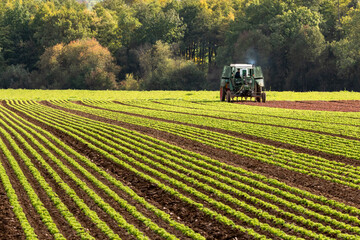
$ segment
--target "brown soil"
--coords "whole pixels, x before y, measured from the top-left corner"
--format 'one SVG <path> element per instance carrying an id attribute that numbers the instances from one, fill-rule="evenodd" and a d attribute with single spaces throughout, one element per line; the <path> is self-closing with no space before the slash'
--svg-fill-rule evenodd
<path id="1" fill-rule="evenodd" d="M 250 105 L 266 107 L 282 108 L 295 109 L 305 110 L 328 111 L 351 112 L 360 112 L 360 100 L 344 100 L 342 101 L 269 101 L 265 103 L 245 102 L 237 102 L 235 103 Z"/>
<path id="2" fill-rule="evenodd" d="M 186 123 L 159 118 L 153 117 L 121 111 L 111 110 L 103 108 L 85 104 L 81 102 L 75 102 L 78 104 L 97 109 L 102 109 L 108 111 L 117 112 L 134 116 L 139 117 L 151 119 L 159 121 L 185 125 L 207 130 L 233 136 L 244 139 L 261 143 L 291 150 L 295 152 L 303 153 L 320 157 L 328 159 L 328 160 L 337 161 L 356 166 L 360 166 L 360 161 L 349 158 L 346 157 L 318 151 L 298 146 L 292 145 L 287 143 L 279 142 L 264 138 L 252 135 L 245 134 L 237 132 L 210 127 L 193 124 Z M 100 117 L 82 112 L 59 107 L 48 102 L 45 101 L 41 103 L 48 106 L 77 114 L 100 121 L 110 122 L 112 124 L 116 124 L 119 122 L 115 121 L 109 119 Z M 360 140 L 357 138 L 335 134 L 319 132 L 320 131 L 307 130 L 295 128 L 285 127 L 286 128 L 299 130 L 323 134 L 331 136 L 341 137 L 352 140 Z M 263 125 L 271 125 L 269 124 L 260 124 Z M 218 118 L 217 116 L 212 118 Z M 133 124 L 127 124 L 131 126 Z M 280 125 L 275 127 L 281 127 Z M 122 103 L 120 104 L 127 105 Z"/>
<path id="3" fill-rule="evenodd" d="M 359 140 L 359 138 L 344 135 L 325 132 L 308 129 L 278 125 L 273 124 L 261 123 L 246 121 L 232 119 L 220 117 L 205 115 L 188 113 L 184 112 L 174 111 L 163 110 L 161 111 L 167 112 L 178 113 L 182 114 L 198 116 L 202 116 L 208 118 L 221 119 L 229 121 L 248 123 L 254 124 L 261 125 L 271 126 L 284 128 L 309 132 L 332 136 L 345 138 L 346 139 L 355 140 Z M 146 116 L 144 115 L 134 114 L 122 111 L 111 110 L 104 108 L 94 106 L 85 104 L 81 102 L 75 102 L 78 104 L 90 107 L 99 109 L 103 109 L 109 111 L 117 112 L 136 116 L 141 117 L 152 119 L 159 121 L 173 122 L 174 123 L 181 124 L 198 127 L 203 128 L 207 128 L 208 127 L 185 123 L 176 121 L 170 121 L 165 119 Z M 133 107 L 153 110 L 155 110 L 151 108 L 138 106 L 114 101 L 116 103 Z"/>
<path id="4" fill-rule="evenodd" d="M 287 183 L 292 186 L 298 187 L 311 192 L 331 198 L 344 203 L 360 207 L 360 191 L 343 185 L 331 182 L 288 170 L 269 164 L 264 163 L 253 159 L 244 157 L 216 148 L 165 132 L 159 131 L 154 129 L 126 123 L 105 118 L 85 113 L 80 111 L 72 110 L 60 107 L 44 101 L 45 105 L 56 108 L 95 120 L 117 125 L 146 134 L 150 136 L 195 152 L 217 159 L 224 162 L 244 168 L 251 171 L 260 173 Z M 319 152 L 295 146 L 289 144 L 281 143 L 249 135 L 241 134 L 217 129 L 209 128 L 209 130 L 217 130 L 226 134 L 231 134 L 235 136 L 275 146 L 292 150 L 296 152 L 301 152 L 317 156 L 326 157 L 329 159 L 358 165 L 358 161 L 339 156 Z"/>
<path id="5" fill-rule="evenodd" d="M 174 217 L 180 218 L 183 223 L 191 227 L 196 231 L 204 235 L 209 239 L 243 239 L 247 239 L 248 236 L 215 221 L 192 206 L 183 202 L 175 197 L 165 192 L 155 185 L 145 180 L 128 170 L 109 162 L 109 160 L 101 156 L 92 150 L 86 145 L 80 143 L 71 137 L 58 130 L 57 130 L 26 116 L 7 106 L 7 107 L 23 117 L 28 121 L 32 122 L 51 132 L 76 150 L 95 162 L 104 169 L 106 169 L 118 179 L 129 184 L 133 190 L 159 208 L 174 214 Z M 78 111 L 60 108 L 62 109 L 89 118 L 121 126 L 154 137 L 195 152 L 206 155 L 224 162 L 266 175 L 266 176 L 278 179 L 290 185 L 304 189 L 319 195 L 323 195 L 354 206 L 360 207 L 360 192 L 345 186 L 337 184 L 280 168 L 269 164 L 265 164 L 250 158 L 246 158 L 196 142 L 164 132 L 148 128 L 111 120 Z M 48 103 L 45 105 L 55 106 Z M 242 135 L 240 137 L 248 137 Z M 289 148 L 294 147 L 290 145 Z"/>
<path id="6" fill-rule="evenodd" d="M 157 186 L 140 177 L 126 169 L 111 162 L 106 158 L 100 155 L 86 145 L 79 142 L 68 135 L 58 130 L 39 122 L 24 115 L 9 107 L 9 108 L 29 121 L 36 124 L 49 131 L 61 139 L 67 144 L 79 152 L 85 155 L 99 166 L 106 170 L 121 181 L 126 183 L 139 195 L 160 209 L 164 210 L 171 214 L 176 219 L 203 235 L 208 239 L 230 239 L 252 239 L 248 235 L 233 229 L 230 227 L 213 220 L 213 219 L 193 206 L 186 203 L 174 196 L 164 191 Z M 181 239 L 187 239 L 183 235 Z"/>
<path id="7" fill-rule="evenodd" d="M 38 236 L 42 236 L 42 239 L 51 239 L 51 235 L 46 227 L 41 220 L 40 216 L 37 213 L 23 187 L 20 183 L 16 175 L 7 159 L 5 155 L 0 151 L 1 157 L 0 155 L 0 159 L 3 165 L 6 170 L 8 176 L 17 196 L 18 196 L 18 200 L 30 224 L 34 229 L 35 234 Z M 2 136 L 2 139 L 7 146 L 9 145 L 7 141 Z M 15 152 L 14 155 L 16 159 L 20 159 Z M 22 235 L 24 233 L 18 233 Z M 10 209 L 7 210 L 11 211 Z M 20 231 L 23 232 L 23 230 Z"/>
<path id="8" fill-rule="evenodd" d="M 12 207 L 6 194 L 3 184 L 0 179 L 0 239 L 16 240 L 20 240 L 25 239 L 25 235 L 22 229 L 19 221 L 12 210 L 11 211 Z"/>
<path id="9" fill-rule="evenodd" d="M 107 239 L 107 236 L 92 222 L 90 218 L 85 215 L 61 187 L 56 182 L 42 165 L 38 162 L 31 153 L 26 150 L 25 152 L 32 161 L 36 167 L 42 174 L 51 187 L 56 192 L 63 202 L 79 221 L 84 228 L 89 229 L 91 235 L 97 239 Z M 90 208 L 92 210 L 96 212 L 100 219 L 107 223 L 122 239 L 135 239 L 128 234 L 124 229 L 120 228 L 116 222 L 104 212 L 101 208 L 97 206 L 95 202 L 74 182 L 50 159 L 32 142 L 28 141 L 31 146 L 40 153 L 45 160 L 60 176 L 69 186 L 70 188 L 74 189 L 77 194 Z M 52 201 L 45 196 L 42 196 L 41 200 L 52 216 L 57 225 L 67 239 L 77 239 L 79 238 L 74 230 L 70 227 L 66 221 L 53 205 Z M 42 188 L 35 182 L 33 185 L 34 189 L 38 192 L 43 192 Z M 58 160 L 62 158 L 61 156 L 57 156 Z M 21 142 L 17 144 L 21 147 Z M 24 170 L 27 167 L 23 166 Z M 27 176 L 28 180 L 29 176 Z"/>
<path id="10" fill-rule="evenodd" d="M 211 208 L 217 211 L 219 211 L 218 209 L 214 209 L 214 207 L 203 201 L 199 199 L 196 200 L 199 202 L 200 202 L 209 208 Z M 202 190 L 195 186 L 189 183 L 186 183 L 187 185 L 192 187 L 206 194 L 208 194 L 207 192 Z M 272 222 L 265 219 L 262 219 L 260 218 L 262 221 L 271 225 L 273 225 L 273 223 Z M 217 200 L 221 202 L 225 202 L 223 201 L 225 200 L 215 197 L 217 196 L 212 196 L 212 198 Z M 284 228 L 280 227 L 282 226 L 276 226 L 282 228 L 282 230 L 291 234 L 294 234 L 288 231 L 290 230 L 286 228 Z M 183 180 L 174 175 L 172 177 L 180 181 L 184 181 Z M 232 219 L 236 222 L 238 222 L 238 220 L 229 215 L 227 216 Z M 247 213 L 248 215 L 256 218 L 257 216 L 253 214 L 249 213 Z M 270 210 L 271 213 L 275 215 L 279 215 L 279 213 L 275 212 Z M 156 192 L 156 188 L 155 185 L 153 190 L 152 188 L 153 193 Z M 225 201 L 228 205 L 232 206 L 232 203 L 228 202 Z M 234 204 L 233 208 L 236 209 L 239 207 L 235 205 Z M 188 194 L 180 190 L 184 195 L 188 195 Z M 288 222 L 293 222 L 293 220 L 289 219 L 288 218 Z M 225 215 L 227 215 L 224 211 L 222 214 Z M 265 232 L 263 232 L 264 235 L 268 234 Z M 259 230 L 258 228 L 258 232 L 261 232 L 260 228 Z M 159 195 L 160 196 L 161 194 L 161 189 Z M 141 160 L 139 159 L 137 160 L 141 162 Z M 152 177 L 156 178 L 158 177 L 154 176 Z M 162 170 L 159 171 L 163 172 Z M 160 180 L 161 182 L 161 179 L 157 179 Z M 272 235 L 268 236 L 271 237 L 271 236 Z M 252 226 L 247 226 L 250 227 Z"/>

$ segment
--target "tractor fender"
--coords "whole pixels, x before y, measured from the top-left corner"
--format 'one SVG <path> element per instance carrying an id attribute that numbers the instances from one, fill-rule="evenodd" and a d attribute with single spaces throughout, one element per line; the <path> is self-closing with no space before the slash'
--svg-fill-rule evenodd
<path id="1" fill-rule="evenodd" d="M 256 83 L 259 83 L 257 84 L 261 87 L 264 87 L 264 79 L 262 78 L 257 78 L 259 79 L 255 79 Z"/>

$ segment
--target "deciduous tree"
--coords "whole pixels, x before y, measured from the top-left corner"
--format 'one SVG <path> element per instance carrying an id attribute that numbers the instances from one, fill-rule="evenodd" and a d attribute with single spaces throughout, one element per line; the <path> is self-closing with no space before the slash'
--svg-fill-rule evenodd
<path id="1" fill-rule="evenodd" d="M 66 45 L 61 43 L 47 49 L 41 57 L 39 63 L 40 72 L 45 79 L 46 87 L 56 89 L 117 89 L 116 76 L 119 68 L 114 64 L 114 60 L 109 51 L 103 47 L 94 39 L 72 41 Z"/>

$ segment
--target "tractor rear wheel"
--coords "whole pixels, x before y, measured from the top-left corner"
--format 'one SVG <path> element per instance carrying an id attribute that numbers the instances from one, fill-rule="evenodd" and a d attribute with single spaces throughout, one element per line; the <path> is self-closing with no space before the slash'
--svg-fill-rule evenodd
<path id="1" fill-rule="evenodd" d="M 225 101 L 226 91 L 224 87 L 220 87 L 220 101 Z"/>
<path id="2" fill-rule="evenodd" d="M 227 90 L 226 95 L 226 101 L 229 102 L 231 101 L 231 91 L 229 90 Z"/>
<path id="3" fill-rule="evenodd" d="M 267 102 L 266 101 L 266 93 L 264 92 L 262 92 L 261 97 L 263 103 Z"/>

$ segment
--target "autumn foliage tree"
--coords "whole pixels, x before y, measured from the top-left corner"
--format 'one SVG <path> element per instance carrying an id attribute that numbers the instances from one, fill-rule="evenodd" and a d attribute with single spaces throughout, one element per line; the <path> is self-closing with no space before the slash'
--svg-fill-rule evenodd
<path id="1" fill-rule="evenodd" d="M 117 89 L 116 75 L 118 70 L 113 58 L 108 50 L 100 45 L 96 39 L 85 39 L 73 41 L 66 45 L 62 44 L 62 43 L 46 49 L 44 53 L 40 58 L 38 65 L 43 87 L 53 89 L 92 89 L 96 90 L 101 89 Z"/>
<path id="2" fill-rule="evenodd" d="M 3 76 L 2 87 L 63 88 L 114 88 L 118 85 L 122 89 L 218 89 L 220 76 L 223 66 L 232 63 L 254 63 L 262 67 L 265 75 L 267 90 L 313 91 L 360 90 L 360 43 L 360 7 L 359 0 L 176 0 L 4 0 L 0 2 L 0 76 Z M 102 63 L 103 59 L 91 56 L 104 53 L 106 49 L 95 54 L 91 49 L 102 49 L 100 45 L 108 49 L 121 69 L 117 76 L 117 85 L 107 69 L 114 68 L 110 72 L 117 73 L 115 65 Z M 95 38 L 101 44 L 86 47 L 85 40 L 78 42 L 74 40 Z M 164 54 L 167 47 L 171 50 L 171 54 L 156 56 L 157 50 Z M 103 58 L 111 59 L 110 55 L 104 54 Z"/>

